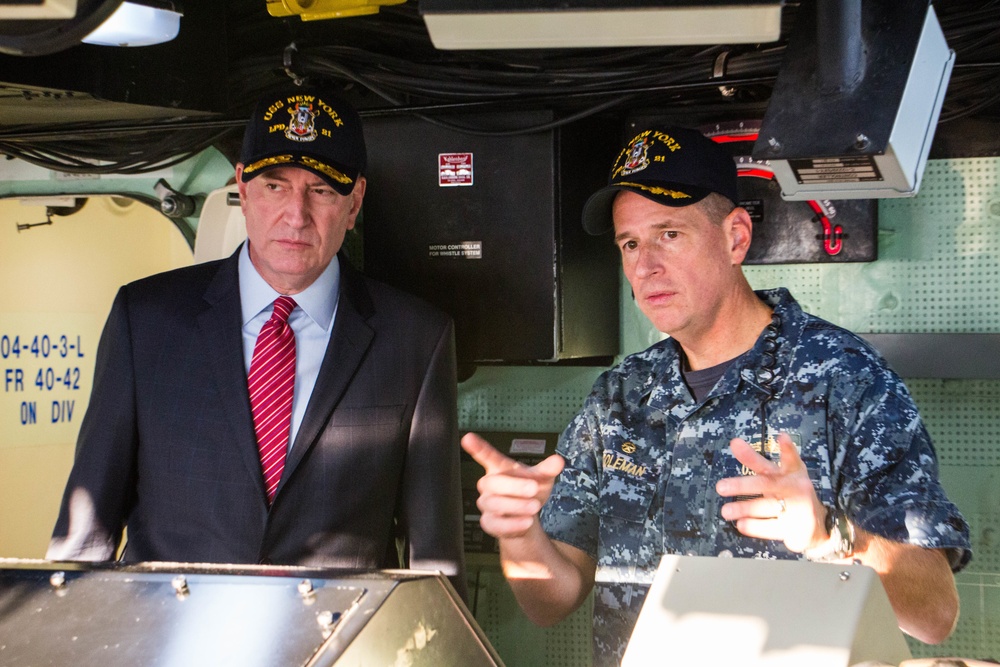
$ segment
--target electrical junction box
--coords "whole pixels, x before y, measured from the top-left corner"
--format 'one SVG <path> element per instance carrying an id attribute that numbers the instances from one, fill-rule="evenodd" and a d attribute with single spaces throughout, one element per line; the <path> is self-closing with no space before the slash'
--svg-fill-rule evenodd
<path id="1" fill-rule="evenodd" d="M 749 212 L 753 225 L 751 245 L 744 260 L 744 265 L 769 264 L 862 262 L 876 261 L 878 252 L 878 201 L 874 199 L 853 199 L 833 200 L 825 198 L 789 201 L 783 199 L 770 162 L 754 160 L 750 153 L 759 131 L 760 120 L 727 121 L 700 126 L 702 132 L 730 150 L 737 165 L 739 205 Z"/>
<path id="2" fill-rule="evenodd" d="M 860 2 L 863 51 L 860 82 L 841 90 L 823 90 L 817 75 L 818 60 L 838 57 L 819 50 L 816 37 L 831 27 L 817 24 L 812 8 L 804 5 L 792 36 L 753 151 L 753 159 L 769 161 L 786 200 L 882 198 L 913 196 L 917 194 L 956 55 L 949 49 L 933 8 L 926 0 L 875 1 Z"/>
<path id="3" fill-rule="evenodd" d="M 546 125 L 554 121 L 550 111 L 445 117 L 444 121 L 496 132 L 491 135 L 462 133 L 412 116 L 366 118 L 364 127 L 369 154 L 368 183 L 362 214 L 365 273 L 437 305 L 455 319 L 458 362 L 464 364 L 559 362 L 608 364 L 619 349 L 619 259 L 611 235 L 590 236 L 582 229 L 581 210 L 587 197 L 606 183 L 607 170 L 615 155 L 617 132 L 594 122 L 529 133 L 503 134 L 514 129 Z"/>

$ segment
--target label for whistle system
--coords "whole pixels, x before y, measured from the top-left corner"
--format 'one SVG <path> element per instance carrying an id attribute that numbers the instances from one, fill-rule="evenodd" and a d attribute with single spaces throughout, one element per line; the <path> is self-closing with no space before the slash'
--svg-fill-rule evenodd
<path id="1" fill-rule="evenodd" d="M 432 244 L 428 246 L 428 257 L 435 258 L 481 259 L 482 259 L 482 241 L 462 241 L 462 242 L 442 244 Z"/>

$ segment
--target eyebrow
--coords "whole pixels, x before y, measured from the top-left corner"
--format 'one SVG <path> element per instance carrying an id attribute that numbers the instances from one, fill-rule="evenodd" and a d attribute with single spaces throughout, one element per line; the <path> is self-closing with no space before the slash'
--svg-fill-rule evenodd
<path id="1" fill-rule="evenodd" d="M 261 174 L 260 177 L 261 180 L 268 181 L 289 182 L 289 179 L 280 175 L 280 174 L 269 171 Z"/>
<path id="2" fill-rule="evenodd" d="M 290 184 L 293 180 L 278 173 L 266 172 L 260 175 L 260 179 L 272 182 L 277 182 L 285 184 Z M 320 187 L 330 187 L 328 183 L 320 178 L 314 182 L 305 183 L 305 187 L 311 188 Z"/>
<path id="3" fill-rule="evenodd" d="M 682 230 L 691 226 L 690 222 L 683 220 L 672 220 L 655 223 L 651 226 L 651 229 L 658 232 L 670 229 L 677 230 Z M 632 238 L 636 236 L 635 234 L 620 233 L 622 234 L 615 234 L 614 241 L 616 245 L 621 241 L 628 238 Z"/>

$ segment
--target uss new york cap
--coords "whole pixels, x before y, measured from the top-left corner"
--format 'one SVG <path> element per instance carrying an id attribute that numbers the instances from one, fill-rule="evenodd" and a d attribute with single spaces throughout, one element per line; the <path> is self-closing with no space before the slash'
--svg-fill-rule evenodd
<path id="1" fill-rule="evenodd" d="M 258 102 L 246 126 L 240 158 L 243 168 L 241 179 L 244 183 L 271 169 L 283 166 L 294 166 L 309 170 L 320 176 L 338 193 L 346 196 L 353 190 L 357 179 L 366 169 L 367 156 L 360 117 L 354 108 L 334 92 L 317 88 L 297 87 L 266 95 Z"/>
<path id="2" fill-rule="evenodd" d="M 632 138 L 620 152 L 609 174 L 608 185 L 592 195 L 585 204 L 582 217 L 583 228 L 590 234 L 601 234 L 613 228 L 612 207 L 615 196 L 622 190 L 630 190 L 666 206 L 681 207 L 697 203 L 713 192 L 723 195 L 735 204 L 739 201 L 737 187 L 737 170 L 733 158 L 726 149 L 694 129 L 678 127 L 643 130 Z"/>

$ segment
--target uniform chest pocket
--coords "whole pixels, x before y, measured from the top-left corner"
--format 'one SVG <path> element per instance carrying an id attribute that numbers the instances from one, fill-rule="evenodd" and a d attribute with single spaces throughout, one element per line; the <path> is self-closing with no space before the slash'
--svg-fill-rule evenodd
<path id="1" fill-rule="evenodd" d="M 631 474 L 620 469 L 610 470 L 605 468 L 599 497 L 600 515 L 600 542 L 598 566 L 611 566 L 615 572 L 629 580 L 633 579 L 636 568 L 651 566 L 662 540 L 657 526 L 649 520 L 656 493 L 656 482 Z"/>
<path id="2" fill-rule="evenodd" d="M 638 474 L 634 471 L 628 471 L 620 469 L 610 469 L 605 467 L 600 492 L 599 504 L 602 517 L 606 517 L 624 521 L 643 522 L 647 519 L 656 489 L 654 481 Z M 650 471 L 642 471 L 647 475 L 651 475 Z"/>

